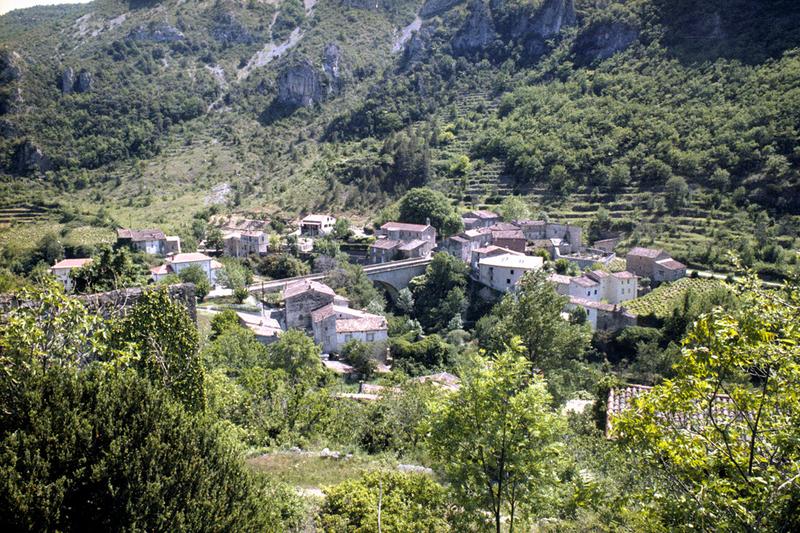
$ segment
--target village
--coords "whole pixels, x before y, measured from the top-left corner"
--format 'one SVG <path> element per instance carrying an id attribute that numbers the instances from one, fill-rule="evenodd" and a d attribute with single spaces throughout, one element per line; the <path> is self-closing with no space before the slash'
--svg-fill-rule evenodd
<path id="1" fill-rule="evenodd" d="M 368 347 L 377 375 L 391 371 L 390 325 L 384 312 L 356 306 L 325 283 L 325 270 L 286 278 L 253 277 L 246 287 L 248 295 L 240 306 L 219 304 L 234 292 L 224 284 L 224 261 L 251 257 L 262 258 L 290 249 L 299 257 L 311 258 L 322 242 L 330 242 L 345 234 L 358 237 L 359 245 L 348 247 L 347 262 L 357 265 L 374 285 L 382 290 L 392 305 L 417 277 L 424 275 L 435 254 L 446 254 L 464 264 L 479 296 L 487 302 L 496 302 L 504 295 L 515 291 L 525 273 L 544 271 L 557 294 L 566 297 L 561 319 L 571 321 L 576 315 L 595 332 L 614 333 L 637 324 L 637 318 L 625 305 L 662 285 L 673 283 L 687 275 L 687 267 L 659 248 L 632 247 L 622 258 L 616 255 L 619 238 L 608 238 L 586 244 L 583 227 L 546 220 L 504 220 L 499 214 L 488 210 L 472 210 L 460 213 L 464 231 L 442 239 L 432 225 L 390 221 L 375 228 L 358 228 L 327 214 L 309 214 L 296 222 L 294 231 L 281 236 L 271 233 L 266 221 L 223 215 L 216 219 L 222 245 L 215 249 L 203 241 L 194 252 L 182 252 L 180 237 L 166 235 L 158 229 L 117 229 L 117 246 L 143 253 L 158 263 L 150 268 L 151 283 L 180 282 L 182 271 L 201 272 L 212 288 L 198 308 L 198 314 L 212 316 L 227 308 L 234 309 L 240 325 L 250 330 L 257 340 L 267 345 L 276 342 L 287 330 L 303 330 L 321 349 L 323 366 L 350 381 L 360 380 L 358 391 L 342 395 L 357 400 L 376 400 L 383 386 L 365 382 L 362 369 L 352 365 L 342 350 L 354 341 Z M 91 263 L 91 258 L 70 258 L 55 263 L 50 270 L 69 293 L 73 287 L 73 272 Z M 457 376 L 441 370 L 414 378 L 451 388 L 459 386 Z M 609 395 L 609 412 L 614 412 L 620 397 L 647 386 L 635 384 Z M 591 402 L 573 400 L 570 408 L 586 408 Z"/>

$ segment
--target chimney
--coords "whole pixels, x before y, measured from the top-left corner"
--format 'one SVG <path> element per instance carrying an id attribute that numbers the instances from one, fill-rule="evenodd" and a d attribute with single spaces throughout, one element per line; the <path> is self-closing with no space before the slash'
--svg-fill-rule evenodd
<path id="1" fill-rule="evenodd" d="M 430 226 L 431 222 L 429 217 L 426 217 L 426 225 Z"/>

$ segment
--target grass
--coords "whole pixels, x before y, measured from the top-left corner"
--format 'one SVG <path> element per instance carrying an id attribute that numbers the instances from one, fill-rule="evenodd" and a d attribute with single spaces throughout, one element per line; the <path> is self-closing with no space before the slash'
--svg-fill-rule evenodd
<path id="1" fill-rule="evenodd" d="M 696 278 L 683 278 L 675 282 L 667 284 L 663 284 L 644 296 L 630 301 L 625 304 L 626 309 L 633 314 L 642 316 L 653 315 L 662 319 L 668 317 L 675 307 L 682 299 L 687 292 L 691 291 L 697 294 L 708 293 L 725 285 L 719 280 Z"/>
<path id="2" fill-rule="evenodd" d="M 254 457 L 247 460 L 248 465 L 256 471 L 268 474 L 290 485 L 305 489 L 310 489 L 335 485 L 347 480 L 356 478 L 366 472 L 390 466 L 384 461 L 355 455 L 348 459 L 336 459 L 309 454 L 282 452 L 278 452 Z"/>

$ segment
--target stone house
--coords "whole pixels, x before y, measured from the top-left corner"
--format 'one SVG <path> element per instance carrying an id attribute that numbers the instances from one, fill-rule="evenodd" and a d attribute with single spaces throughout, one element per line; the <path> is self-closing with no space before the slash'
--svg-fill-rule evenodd
<path id="1" fill-rule="evenodd" d="M 561 252 L 565 254 L 577 252 L 583 248 L 583 231 L 581 227 L 567 224 L 562 224 L 552 223 L 541 220 L 521 220 L 514 222 L 523 232 L 527 240 L 532 241 L 555 240 L 550 243 L 556 244 Z"/>
<path id="2" fill-rule="evenodd" d="M 166 256 L 181 253 L 180 244 L 180 238 L 177 236 L 167 236 L 160 230 L 155 229 L 135 230 L 120 228 L 117 231 L 117 244 L 130 246 L 132 249 L 153 255 L 162 256 Z"/>
<path id="3" fill-rule="evenodd" d="M 500 215 L 494 212 L 486 210 L 477 210 L 473 211 L 470 211 L 462 215 L 462 221 L 466 230 L 486 228 L 501 221 Z"/>
<path id="4" fill-rule="evenodd" d="M 438 246 L 440 250 L 453 256 L 461 260 L 466 263 L 470 262 L 473 250 L 485 247 L 492 242 L 492 233 L 490 229 L 486 228 L 480 228 L 476 229 L 472 229 L 451 237 L 447 239 Z"/>
<path id="5" fill-rule="evenodd" d="M 77 258 L 75 259 L 64 259 L 54 264 L 50 269 L 51 274 L 53 274 L 59 282 L 63 285 L 65 292 L 71 292 L 73 288 L 73 282 L 70 275 L 71 271 L 82 267 L 92 262 L 92 258 Z"/>
<path id="6" fill-rule="evenodd" d="M 559 294 L 599 302 L 618 304 L 636 298 L 638 287 L 638 277 L 628 271 L 611 273 L 600 270 L 595 270 L 582 275 L 573 277 L 556 274 L 550 274 L 549 279 L 556 284 L 556 289 Z"/>
<path id="7" fill-rule="evenodd" d="M 570 296 L 570 301 L 566 306 L 567 310 L 577 307 L 583 308 L 587 315 L 587 323 L 590 324 L 592 331 L 601 330 L 613 332 L 626 327 L 636 325 L 636 317 L 630 313 L 623 307 L 617 304 L 613 304 L 600 301 L 596 301 L 574 296 Z"/>
<path id="8" fill-rule="evenodd" d="M 486 257 L 478 261 L 479 275 L 479 281 L 485 285 L 500 292 L 509 292 L 515 288 L 519 280 L 526 272 L 538 270 L 543 267 L 543 258 L 536 256 L 527 256 L 523 254 L 505 253 L 505 254 Z"/>
<path id="9" fill-rule="evenodd" d="M 524 253 L 527 245 L 527 241 L 523 233 L 520 229 L 493 229 L 500 225 L 491 226 L 492 244 L 497 246 L 509 249 L 516 252 Z"/>
<path id="10" fill-rule="evenodd" d="M 469 264 L 474 275 L 479 276 L 479 263 L 481 259 L 495 256 L 508 254 L 525 255 L 508 249 L 493 245 L 489 245 L 473 250 L 471 253 Z"/>
<path id="11" fill-rule="evenodd" d="M 309 280 L 301 280 L 286 284 L 283 295 L 285 306 L 285 321 L 287 329 L 295 329 L 312 330 L 312 312 L 320 308 L 332 303 L 342 307 L 348 307 L 349 301 L 345 298 L 338 295 L 329 287 L 325 284 Z"/>
<path id="12" fill-rule="evenodd" d="M 263 255 L 267 253 L 268 249 L 268 242 L 266 234 L 262 231 L 257 230 L 253 231 L 236 231 L 227 233 L 224 237 L 224 255 L 232 257 L 246 257 L 250 255 Z"/>
<path id="13" fill-rule="evenodd" d="M 385 317 L 330 303 L 312 312 L 311 316 L 312 328 L 315 341 L 320 344 L 324 353 L 338 353 L 343 345 L 352 340 L 368 343 L 385 343 L 388 339 L 388 324 Z M 382 345 L 376 345 L 376 350 L 380 350 Z"/>
<path id="14" fill-rule="evenodd" d="M 428 257 L 436 246 L 436 230 L 428 224 L 424 225 L 393 222 L 387 222 L 376 232 L 379 238 L 370 246 L 368 257 L 368 264 L 377 264 L 398 259 L 402 259 Z"/>
<path id="15" fill-rule="evenodd" d="M 327 235 L 332 232 L 337 219 L 327 215 L 309 214 L 300 221 L 300 234 L 306 236 L 315 237 Z"/>
<path id="16" fill-rule="evenodd" d="M 664 282 L 674 281 L 686 276 L 686 266 L 675 260 L 663 250 L 640 247 L 635 247 L 629 251 L 626 257 L 626 270 L 627 270 L 641 277 L 646 277 L 657 283 Z"/>

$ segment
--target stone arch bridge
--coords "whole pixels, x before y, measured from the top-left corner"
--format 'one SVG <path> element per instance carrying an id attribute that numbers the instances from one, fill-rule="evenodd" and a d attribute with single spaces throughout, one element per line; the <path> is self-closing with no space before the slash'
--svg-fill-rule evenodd
<path id="1" fill-rule="evenodd" d="M 375 284 L 387 290 L 393 298 L 398 291 L 408 286 L 411 279 L 424 273 L 432 258 L 415 258 L 364 266 L 363 269 L 368 278 Z M 321 281 L 326 277 L 326 273 L 319 273 L 253 284 L 248 289 L 250 293 L 271 292 L 281 291 L 289 283 L 302 280 L 308 280 Z"/>

